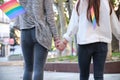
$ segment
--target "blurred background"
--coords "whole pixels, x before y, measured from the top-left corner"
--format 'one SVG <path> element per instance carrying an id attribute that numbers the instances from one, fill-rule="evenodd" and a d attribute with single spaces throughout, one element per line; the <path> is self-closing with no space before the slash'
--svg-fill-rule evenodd
<path id="1" fill-rule="evenodd" d="M 20 31 L 16 29 L 13 28 L 13 26 L 14 20 L 10 20 L 0 9 L 0 57 L 7 57 L 8 60 L 12 59 L 16 57 L 18 57 L 15 59 L 19 59 L 22 60 L 23 58 L 21 49 L 20 44 Z M 54 10 L 56 23 L 59 34 L 61 39 L 62 39 L 63 34 L 66 32 L 67 28 L 71 15 L 72 10 L 76 1 L 77 0 L 53 0 L 53 8 Z M 53 42 L 51 50 L 49 52 L 48 57 L 48 61 L 55 61 L 55 60 L 60 59 L 57 57 L 60 57 L 61 62 L 62 61 L 66 60 L 66 61 L 72 60 L 77 62 L 77 51 L 76 36 L 74 36 L 72 41 L 68 44 L 66 49 L 62 52 L 61 52 L 55 48 L 54 43 L 55 42 Z M 108 50 L 108 56 L 107 60 L 116 60 L 114 61 L 120 60 L 120 42 L 113 36 L 113 40 L 111 44 L 109 44 Z M 119 20 L 120 16 L 120 0 L 109 0 L 111 1 L 115 11 L 118 18 Z M 0 4 L 1 4 L 5 2 L 10 0 L 0 0 Z M 56 59 L 52 60 L 50 59 Z M 67 60 L 65 59 L 69 59 Z M 62 59 L 61 58 L 62 56 Z"/>

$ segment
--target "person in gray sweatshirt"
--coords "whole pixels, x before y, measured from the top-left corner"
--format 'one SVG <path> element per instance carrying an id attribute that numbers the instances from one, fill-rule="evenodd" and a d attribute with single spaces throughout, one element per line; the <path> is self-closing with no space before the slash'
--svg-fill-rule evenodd
<path id="1" fill-rule="evenodd" d="M 55 42 L 59 40 L 54 18 L 53 5 L 52 7 L 53 1 L 54 0 L 19 0 L 20 4 L 22 5 L 25 10 L 25 14 L 20 15 L 20 16 L 15 19 L 14 28 L 17 28 L 21 30 L 21 45 L 24 58 L 25 66 L 24 74 L 23 76 L 23 80 L 44 80 L 43 79 L 44 65 L 47 57 L 48 51 L 49 50 L 51 49 L 52 39 L 53 37 Z M 33 75 L 33 79 L 32 78 Z"/>

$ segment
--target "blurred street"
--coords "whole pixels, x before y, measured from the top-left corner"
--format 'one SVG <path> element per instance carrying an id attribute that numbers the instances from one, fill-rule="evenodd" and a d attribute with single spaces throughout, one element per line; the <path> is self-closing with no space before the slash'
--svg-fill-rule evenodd
<path id="1" fill-rule="evenodd" d="M 23 68 L 22 66 L 0 66 L 0 80 L 22 80 Z M 77 73 L 73 73 L 59 72 L 51 72 L 45 71 L 44 76 L 44 80 L 79 80 L 79 74 Z M 120 80 L 120 74 L 105 74 L 105 80 Z M 93 77 L 91 73 L 90 78 L 90 80 L 93 80 Z"/>
<path id="2" fill-rule="evenodd" d="M 4 58 L 0 58 L 0 80 L 22 80 L 24 67 L 23 66 L 23 61 L 8 61 L 7 58 L 3 57 Z M 79 80 L 79 73 L 75 73 L 61 72 L 53 72 L 45 71 L 44 76 L 44 80 Z M 105 74 L 105 80 L 120 80 L 120 74 Z M 91 73 L 90 78 L 89 80 L 93 80 L 93 76 Z"/>

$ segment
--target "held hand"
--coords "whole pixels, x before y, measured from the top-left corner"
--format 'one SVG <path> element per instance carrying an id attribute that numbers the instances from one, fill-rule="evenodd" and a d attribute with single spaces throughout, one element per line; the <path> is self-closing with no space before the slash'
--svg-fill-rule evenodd
<path id="1" fill-rule="evenodd" d="M 68 41 L 66 39 L 60 40 L 60 38 L 56 38 L 54 39 L 55 45 L 55 46 L 58 50 L 63 51 L 66 47 Z"/>
<path id="2" fill-rule="evenodd" d="M 58 50 L 59 45 L 61 41 L 59 39 L 55 41 L 55 46 Z"/>
<path id="3" fill-rule="evenodd" d="M 58 50 L 63 51 L 65 49 L 63 49 L 65 45 L 64 45 L 62 41 L 58 39 L 58 40 L 55 41 L 55 46 Z"/>
<path id="4" fill-rule="evenodd" d="M 68 41 L 65 39 L 63 39 L 63 40 L 57 43 L 57 48 L 61 51 L 63 51 L 66 47 Z"/>
<path id="5" fill-rule="evenodd" d="M 60 39 L 61 38 L 58 37 L 54 38 L 55 47 L 58 48 L 58 43 L 60 43 Z"/>
<path id="6" fill-rule="evenodd" d="M 63 41 L 59 42 L 58 45 L 57 50 L 58 48 L 61 52 L 62 51 L 66 48 L 66 46 L 63 42 Z"/>

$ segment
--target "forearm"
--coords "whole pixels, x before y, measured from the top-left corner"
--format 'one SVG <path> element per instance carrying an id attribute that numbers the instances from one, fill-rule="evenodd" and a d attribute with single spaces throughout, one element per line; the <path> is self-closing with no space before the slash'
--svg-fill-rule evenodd
<path id="1" fill-rule="evenodd" d="M 119 30 L 120 26 L 120 21 L 118 21 L 118 19 L 114 11 L 113 11 L 111 15 L 111 25 L 112 31 L 115 36 L 119 41 L 120 39 L 120 28 Z"/>

